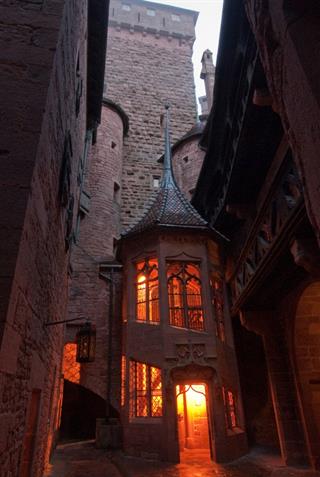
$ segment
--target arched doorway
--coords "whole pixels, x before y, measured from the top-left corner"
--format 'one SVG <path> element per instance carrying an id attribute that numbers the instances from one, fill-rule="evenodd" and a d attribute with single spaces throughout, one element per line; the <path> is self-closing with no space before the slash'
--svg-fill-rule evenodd
<path id="1" fill-rule="evenodd" d="M 207 402 L 207 397 L 208 391 L 205 383 L 196 384 L 195 383 L 176 385 L 177 415 L 180 460 L 184 460 L 197 457 L 210 459 L 210 447 L 209 428 Z"/>
<path id="2" fill-rule="evenodd" d="M 216 455 L 213 424 L 214 423 L 213 398 L 216 381 L 216 373 L 214 369 L 209 366 L 197 365 L 199 364 L 191 363 L 187 365 L 171 369 L 171 377 L 173 386 L 175 406 L 174 407 L 172 417 L 175 421 L 177 457 L 179 461 L 191 463 L 196 463 L 205 460 L 216 459 Z M 218 403 L 215 407 L 215 411 L 221 414 L 221 410 Z"/>
<path id="3" fill-rule="evenodd" d="M 308 286 L 303 292 L 300 298 L 297 306 L 294 332 L 294 354 L 297 372 L 297 380 L 300 396 L 303 414 L 309 453 L 312 464 L 315 468 L 320 468 L 320 280 Z"/>

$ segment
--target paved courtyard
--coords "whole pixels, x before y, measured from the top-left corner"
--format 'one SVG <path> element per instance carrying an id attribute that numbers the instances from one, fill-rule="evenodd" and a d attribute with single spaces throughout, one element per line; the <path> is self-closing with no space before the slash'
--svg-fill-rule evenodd
<path id="1" fill-rule="evenodd" d="M 185 454 L 180 464 L 171 464 L 126 457 L 120 452 L 113 453 L 95 448 L 93 440 L 87 442 L 68 444 L 58 446 L 54 454 L 51 464 L 45 473 L 43 477 L 320 477 L 320 472 L 315 472 L 305 469 L 294 469 L 283 466 L 279 457 L 256 449 L 246 456 L 229 464 L 219 465 L 210 461 L 205 454 L 197 452 L 189 452 Z"/>

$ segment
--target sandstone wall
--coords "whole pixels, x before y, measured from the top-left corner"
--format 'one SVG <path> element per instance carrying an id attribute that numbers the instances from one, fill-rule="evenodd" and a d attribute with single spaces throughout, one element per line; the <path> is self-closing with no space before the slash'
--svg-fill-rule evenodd
<path id="1" fill-rule="evenodd" d="M 173 170 L 176 181 L 180 189 L 188 200 L 191 200 L 192 195 L 197 182 L 197 181 L 202 164 L 205 152 L 199 148 L 198 143 L 200 138 L 199 134 L 190 138 L 182 142 L 173 152 Z"/>
<path id="2" fill-rule="evenodd" d="M 2 267 L 1 293 L 5 306 L 0 310 L 3 329 L 0 353 L 0 460 L 1 475 L 16 477 L 27 459 L 26 427 L 35 411 L 34 425 L 29 428 L 34 434 L 33 466 L 30 475 L 40 477 L 49 452 L 54 431 L 57 426 L 63 337 L 63 325 L 44 327 L 45 323 L 65 319 L 68 278 L 68 255 L 65 244 L 68 217 L 72 229 L 71 202 L 63 206 L 59 194 L 59 180 L 67 141 L 72 148 L 70 158 L 70 183 L 68 198 L 74 196 L 74 212 L 77 207 L 78 189 L 77 182 L 78 162 L 83 152 L 86 114 L 85 99 L 86 93 L 84 80 L 82 99 L 78 116 L 76 116 L 76 79 L 86 77 L 86 47 L 87 1 L 73 0 L 69 2 L 57 1 L 40 1 L 8 2 L 0 9 L 4 27 L 1 31 L 1 48 L 3 72 L 0 93 L 7 133 L 2 142 L 1 177 L 5 183 L 1 190 L 1 247 Z M 76 73 L 78 52 L 79 56 L 78 77 Z M 35 397 L 32 410 L 31 396 Z"/>
<path id="3" fill-rule="evenodd" d="M 153 176 L 161 176 L 162 167 L 156 162 L 163 152 L 163 134 L 160 124 L 160 118 L 163 113 L 166 100 L 171 104 L 171 129 L 172 143 L 179 139 L 192 127 L 196 119 L 196 107 L 192 64 L 191 60 L 193 40 L 163 36 L 148 32 L 131 30 L 117 26 L 110 26 L 108 34 L 108 47 L 106 69 L 106 96 L 120 104 L 128 115 L 130 124 L 129 132 L 124 142 L 124 161 L 122 183 L 122 224 L 123 230 L 138 221 L 150 196 L 155 192 L 153 185 Z"/>
<path id="4" fill-rule="evenodd" d="M 80 317 L 89 318 L 97 327 L 96 357 L 95 362 L 81 365 L 80 374 L 80 384 L 106 399 L 107 381 L 107 371 L 109 320 L 110 282 L 103 280 L 99 275 L 99 267 L 101 262 L 114 258 L 115 240 L 119 238 L 120 220 L 121 183 L 124 124 L 120 114 L 112 107 L 105 103 L 102 110 L 102 125 L 98 128 L 96 144 L 92 148 L 88 163 L 88 171 L 85 183 L 85 190 L 91 197 L 89 214 L 81 220 L 79 236 L 72 257 L 72 263 L 73 273 L 69 299 L 68 314 L 69 319 Z M 115 317 L 114 338 L 114 364 L 121 358 L 118 351 L 120 341 L 119 318 L 120 302 L 117 298 L 116 310 L 118 310 L 118 319 Z M 66 338 L 66 342 L 75 340 L 77 329 L 71 324 Z M 113 372 L 114 379 L 119 381 L 120 361 Z M 113 405 L 117 407 L 117 402 L 113 399 Z M 121 289 L 119 283 L 116 290 Z M 120 280 L 115 276 L 116 281 Z"/>

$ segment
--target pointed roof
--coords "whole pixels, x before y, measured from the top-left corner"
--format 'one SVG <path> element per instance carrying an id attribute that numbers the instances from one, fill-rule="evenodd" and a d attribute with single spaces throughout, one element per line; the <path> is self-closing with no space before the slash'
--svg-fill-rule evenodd
<path id="1" fill-rule="evenodd" d="M 169 129 L 169 106 L 166 105 L 165 143 L 164 167 L 163 176 L 160 188 L 156 196 L 151 202 L 144 215 L 139 222 L 126 231 L 122 236 L 125 237 L 138 234 L 157 227 L 169 227 L 203 229 L 209 229 L 208 224 L 200 215 L 184 196 L 178 187 L 173 176 L 171 151 Z"/>

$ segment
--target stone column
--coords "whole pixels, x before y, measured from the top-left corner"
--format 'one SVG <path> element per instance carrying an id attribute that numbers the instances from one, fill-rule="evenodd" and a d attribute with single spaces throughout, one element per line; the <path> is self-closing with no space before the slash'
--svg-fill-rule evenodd
<path id="1" fill-rule="evenodd" d="M 279 314 L 274 310 L 271 311 L 252 310 L 248 311 L 242 311 L 240 315 L 242 324 L 249 330 L 261 335 L 263 339 L 272 399 L 282 457 L 286 465 L 299 465 L 308 463 L 306 443 L 297 398 L 293 372 L 290 361 L 284 331 Z"/>

